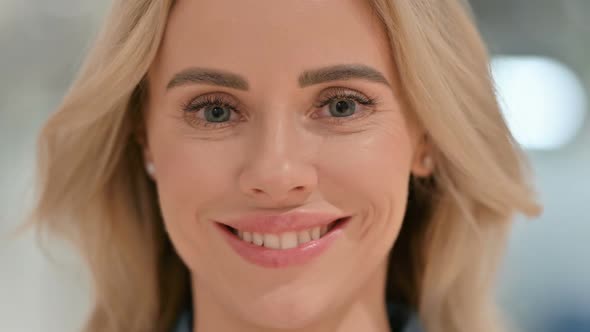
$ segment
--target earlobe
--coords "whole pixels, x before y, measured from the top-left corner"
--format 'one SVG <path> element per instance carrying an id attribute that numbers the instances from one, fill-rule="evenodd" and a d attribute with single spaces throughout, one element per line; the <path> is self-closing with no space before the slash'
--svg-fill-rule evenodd
<path id="1" fill-rule="evenodd" d="M 432 164 L 434 163 L 433 160 L 432 156 L 429 154 L 428 154 L 424 156 L 422 160 L 422 166 L 428 170 L 432 170 L 434 165 Z"/>
<path id="2" fill-rule="evenodd" d="M 426 177 L 431 176 L 434 170 L 435 166 L 435 162 L 433 154 L 433 149 L 429 141 L 427 136 L 425 135 L 419 144 L 414 155 L 414 158 L 412 166 L 412 174 L 417 177 Z"/>

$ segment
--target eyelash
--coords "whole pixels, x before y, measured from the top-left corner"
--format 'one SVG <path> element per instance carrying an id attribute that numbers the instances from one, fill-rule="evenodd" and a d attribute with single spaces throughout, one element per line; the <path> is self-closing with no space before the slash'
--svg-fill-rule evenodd
<path id="1" fill-rule="evenodd" d="M 206 107 L 215 106 L 225 107 L 239 114 L 242 114 L 238 109 L 239 105 L 235 103 L 229 98 L 224 97 L 224 96 L 208 94 L 189 101 L 188 103 L 182 106 L 184 117 L 191 125 L 196 125 L 214 129 L 216 128 L 229 126 L 227 122 L 221 123 L 208 122 L 195 117 L 194 114 Z"/>
<path id="2" fill-rule="evenodd" d="M 355 90 L 344 88 L 335 88 L 328 91 L 326 94 L 314 107 L 318 108 L 322 108 L 336 100 L 351 100 L 363 106 L 360 110 L 355 111 L 354 115 L 347 117 L 328 117 L 327 122 L 331 123 L 340 124 L 360 118 L 370 114 L 374 111 L 374 107 L 379 103 L 377 96 L 367 96 Z"/>
<path id="3" fill-rule="evenodd" d="M 373 108 L 380 102 L 376 96 L 367 96 L 355 90 L 344 88 L 335 88 L 328 91 L 325 96 L 314 105 L 315 108 L 322 108 L 336 100 L 351 100 L 363 106 L 360 110 L 356 110 L 353 115 L 345 117 L 329 117 L 328 115 L 329 120 L 323 120 L 330 123 L 340 124 L 354 120 L 368 115 L 374 111 Z M 209 94 L 191 100 L 182 106 L 185 119 L 192 125 L 202 126 L 211 129 L 227 127 L 231 121 L 215 123 L 200 119 L 193 115 L 206 107 L 214 107 L 216 106 L 228 108 L 229 110 L 241 115 L 240 105 L 231 99 L 222 95 L 214 94 Z"/>

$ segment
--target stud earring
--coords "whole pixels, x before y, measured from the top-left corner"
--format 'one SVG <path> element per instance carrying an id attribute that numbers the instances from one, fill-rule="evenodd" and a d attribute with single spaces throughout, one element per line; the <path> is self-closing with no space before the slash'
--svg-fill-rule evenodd
<path id="1" fill-rule="evenodd" d="M 145 165 L 147 173 L 151 176 L 153 177 L 155 173 L 155 167 L 153 163 L 151 162 L 147 162 Z"/>

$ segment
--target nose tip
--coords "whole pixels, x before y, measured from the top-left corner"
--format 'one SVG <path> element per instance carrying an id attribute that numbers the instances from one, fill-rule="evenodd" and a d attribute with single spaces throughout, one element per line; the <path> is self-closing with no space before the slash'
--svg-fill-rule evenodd
<path id="1" fill-rule="evenodd" d="M 239 179 L 241 191 L 250 198 L 265 205 L 296 205 L 305 202 L 317 184 L 317 175 L 315 170 L 311 164 L 298 161 L 282 159 L 280 163 L 276 160 L 271 162 L 259 159 L 250 163 L 242 172 Z"/>
<path id="2" fill-rule="evenodd" d="M 303 203 L 314 190 L 318 182 L 314 156 L 316 155 L 317 144 L 310 142 L 304 130 L 299 130 L 296 126 L 296 122 L 286 117 L 289 113 L 287 109 L 285 112 L 268 112 L 271 114 L 252 138 L 252 142 L 242 150 L 247 151 L 239 172 L 239 182 L 240 190 L 257 204 L 274 206 L 275 205 L 297 205 Z"/>

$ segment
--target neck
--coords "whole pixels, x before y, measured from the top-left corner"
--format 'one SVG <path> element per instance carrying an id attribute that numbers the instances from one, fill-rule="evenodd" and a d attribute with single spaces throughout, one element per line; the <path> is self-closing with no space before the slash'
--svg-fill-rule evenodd
<path id="1" fill-rule="evenodd" d="M 193 332 L 217 331 L 222 332 L 238 331 L 245 332 L 323 332 L 327 331 L 338 332 L 391 332 L 385 301 L 385 289 L 387 265 L 386 261 L 371 278 L 360 288 L 355 297 L 330 314 L 326 314 L 320 319 L 301 329 L 278 329 L 266 328 L 253 324 L 229 311 L 218 302 L 215 296 L 208 291 L 206 286 L 193 276 L 192 280 L 193 300 Z"/>

